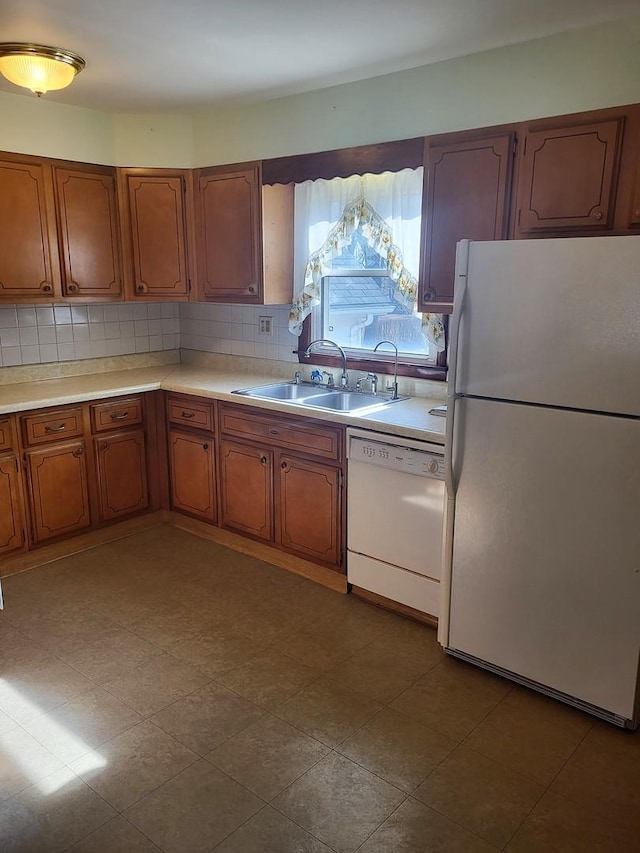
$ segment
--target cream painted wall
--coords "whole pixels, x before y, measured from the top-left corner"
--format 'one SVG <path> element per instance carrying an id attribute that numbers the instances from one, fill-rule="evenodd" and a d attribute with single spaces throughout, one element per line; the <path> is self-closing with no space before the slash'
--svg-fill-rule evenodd
<path id="1" fill-rule="evenodd" d="M 44 98 L 0 93 L 0 150 L 119 165 L 185 167 L 266 158 L 384 141 L 640 101 L 640 18 L 584 29 L 354 83 L 252 105 L 185 115 L 113 115 L 66 105 Z"/>
<path id="2" fill-rule="evenodd" d="M 112 164 L 115 160 L 113 117 L 109 114 L 62 104 L 30 95 L 0 93 L 0 150 L 89 162 Z"/>
<path id="3" fill-rule="evenodd" d="M 193 119 L 187 115 L 140 115 L 118 114 L 114 116 L 114 131 L 115 163 L 120 166 L 135 166 L 188 168 L 194 165 Z"/>
<path id="4" fill-rule="evenodd" d="M 196 166 L 280 156 L 372 143 L 592 109 L 640 101 L 640 17 L 618 23 L 584 29 L 354 83 L 249 106 L 197 114 L 194 127 Z"/>

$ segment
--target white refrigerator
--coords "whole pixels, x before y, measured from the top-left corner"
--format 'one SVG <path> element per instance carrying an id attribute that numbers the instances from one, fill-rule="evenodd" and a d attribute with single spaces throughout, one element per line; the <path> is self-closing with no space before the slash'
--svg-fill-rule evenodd
<path id="1" fill-rule="evenodd" d="M 438 637 L 449 653 L 492 670 L 630 729 L 639 722 L 640 598 L 640 236 L 459 243 L 458 247 L 454 312 L 452 318 L 447 436 L 447 532 L 445 546 L 444 599 Z"/>

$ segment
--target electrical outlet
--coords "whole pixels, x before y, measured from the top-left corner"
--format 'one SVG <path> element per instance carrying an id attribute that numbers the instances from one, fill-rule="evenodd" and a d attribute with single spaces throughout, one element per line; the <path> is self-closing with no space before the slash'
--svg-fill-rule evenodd
<path id="1" fill-rule="evenodd" d="M 261 335 L 273 335 L 273 316 L 258 316 L 258 333 Z"/>

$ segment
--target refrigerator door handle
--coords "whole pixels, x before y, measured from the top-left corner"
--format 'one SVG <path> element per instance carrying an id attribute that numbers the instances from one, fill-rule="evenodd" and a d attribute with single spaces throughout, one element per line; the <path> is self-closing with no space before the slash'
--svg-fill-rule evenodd
<path id="1" fill-rule="evenodd" d="M 451 322 L 451 331 L 449 349 L 449 368 L 448 373 L 449 383 L 448 398 L 453 397 L 457 392 L 456 381 L 461 315 L 466 289 L 467 281 L 469 249 L 471 240 L 463 240 L 458 242 L 456 249 L 455 280 L 453 310 Z"/>
<path id="2" fill-rule="evenodd" d="M 456 377 L 461 317 L 466 290 L 467 280 L 468 260 L 470 240 L 462 240 L 457 244 L 456 251 L 455 284 L 449 355 L 449 384 L 447 398 L 447 415 L 445 433 L 445 479 L 447 494 L 450 500 L 455 497 L 455 487 L 453 471 L 453 443 L 456 400 L 457 396 L 456 387 Z"/>
<path id="3" fill-rule="evenodd" d="M 456 403 L 457 399 L 456 378 L 461 315 L 467 284 L 468 260 L 470 240 L 462 240 L 457 244 L 456 255 L 454 299 L 449 350 L 449 382 L 447 398 L 447 414 L 445 434 L 445 481 L 447 496 L 443 529 L 443 550 L 440 589 L 441 595 L 440 613 L 437 636 L 438 641 L 444 648 L 448 647 L 449 641 L 450 606 L 453 554 L 453 530 L 454 526 L 456 485 L 454 481 L 454 427 L 456 416 Z"/>

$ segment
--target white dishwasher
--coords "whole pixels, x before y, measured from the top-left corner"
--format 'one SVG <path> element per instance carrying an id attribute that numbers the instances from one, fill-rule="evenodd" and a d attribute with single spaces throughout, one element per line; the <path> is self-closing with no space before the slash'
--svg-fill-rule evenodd
<path id="1" fill-rule="evenodd" d="M 440 610 L 440 584 L 445 496 L 444 473 L 444 446 L 357 429 L 347 429 L 348 485 L 347 514 L 347 578 L 350 584 L 436 617 Z"/>

